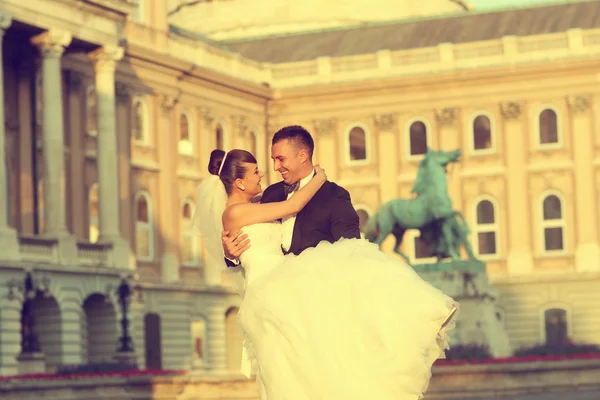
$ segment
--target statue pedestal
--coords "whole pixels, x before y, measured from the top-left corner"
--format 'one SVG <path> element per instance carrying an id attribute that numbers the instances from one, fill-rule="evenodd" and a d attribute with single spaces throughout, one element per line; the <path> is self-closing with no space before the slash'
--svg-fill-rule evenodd
<path id="1" fill-rule="evenodd" d="M 125 352 L 120 352 L 118 351 L 114 354 L 113 358 L 116 362 L 124 364 L 131 364 L 129 365 L 137 364 L 137 354 L 135 351 Z"/>
<path id="2" fill-rule="evenodd" d="M 22 353 L 17 356 L 18 366 L 19 364 L 18 370 L 20 375 L 43 373 L 46 373 L 45 356 L 42 352 L 33 352 L 31 353 Z"/>
<path id="3" fill-rule="evenodd" d="M 478 260 L 460 260 L 432 264 L 414 265 L 414 269 L 422 278 L 452 298 L 459 302 L 459 311 L 456 328 L 451 337 L 451 345 L 464 344 L 486 345 L 493 357 L 507 357 L 512 355 L 512 349 L 502 321 L 496 307 L 495 302 L 498 296 L 497 291 L 488 281 L 485 264 Z"/>

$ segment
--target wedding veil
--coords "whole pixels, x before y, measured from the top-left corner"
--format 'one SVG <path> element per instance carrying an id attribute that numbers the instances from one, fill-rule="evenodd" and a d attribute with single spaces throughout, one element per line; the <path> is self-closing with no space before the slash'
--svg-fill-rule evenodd
<path id="1" fill-rule="evenodd" d="M 193 231 L 203 237 L 203 244 L 207 251 L 208 255 L 206 262 L 205 275 L 208 273 L 207 269 L 215 269 L 220 276 L 224 268 L 229 272 L 235 288 L 242 297 L 245 290 L 245 282 L 242 267 L 227 268 L 224 259 L 224 253 L 221 238 L 223 229 L 222 216 L 225 210 L 228 197 L 224 186 L 218 175 L 210 175 L 200 183 L 197 189 L 197 203 L 193 218 Z"/>

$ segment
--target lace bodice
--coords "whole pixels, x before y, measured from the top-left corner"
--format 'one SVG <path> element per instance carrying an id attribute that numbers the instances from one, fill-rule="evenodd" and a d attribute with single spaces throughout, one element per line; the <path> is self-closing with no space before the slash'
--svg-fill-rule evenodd
<path id="1" fill-rule="evenodd" d="M 251 225 L 243 228 L 242 231 L 247 234 L 250 241 L 250 248 L 241 255 L 240 260 L 245 271 L 247 285 L 252 283 L 265 274 L 282 263 L 284 256 L 281 248 L 282 234 L 282 225 L 278 222 L 270 222 Z"/>

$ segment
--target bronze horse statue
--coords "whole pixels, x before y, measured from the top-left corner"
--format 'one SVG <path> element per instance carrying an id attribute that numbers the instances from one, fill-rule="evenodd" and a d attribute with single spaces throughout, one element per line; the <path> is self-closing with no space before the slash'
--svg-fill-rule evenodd
<path id="1" fill-rule="evenodd" d="M 389 234 L 394 234 L 396 241 L 393 251 L 400 255 L 409 263 L 408 257 L 399 250 L 406 230 L 411 229 L 420 229 L 423 240 L 434 245 L 431 256 L 436 256 L 440 260 L 445 257 L 450 257 L 455 260 L 459 259 L 459 252 L 461 244 L 465 246 L 470 257 L 474 258 L 466 236 L 469 230 L 461 214 L 453 210 L 451 200 L 448 194 L 448 187 L 446 174 L 447 164 L 459 162 L 461 150 L 448 151 L 428 149 L 419 166 L 416 180 L 411 191 L 417 197 L 409 199 L 398 198 L 384 203 L 370 219 L 365 230 L 365 238 L 370 241 L 380 246 Z M 458 221 L 458 217 L 462 218 L 462 224 Z"/>

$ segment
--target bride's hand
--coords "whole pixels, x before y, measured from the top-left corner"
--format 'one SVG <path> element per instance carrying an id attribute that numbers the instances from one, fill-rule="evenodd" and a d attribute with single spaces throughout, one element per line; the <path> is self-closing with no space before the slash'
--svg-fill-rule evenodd
<path id="1" fill-rule="evenodd" d="M 321 165 L 317 164 L 314 168 L 315 168 L 315 175 L 321 177 L 325 180 L 327 180 L 327 176 L 324 169 L 319 166 Z"/>

